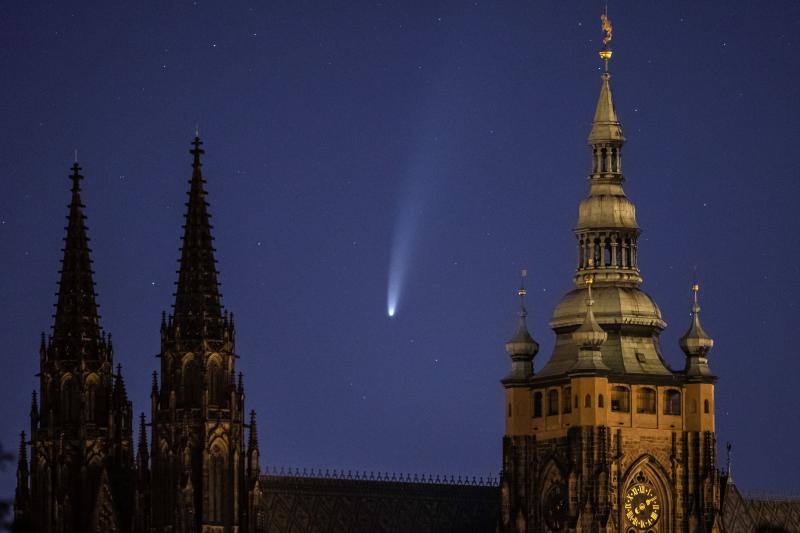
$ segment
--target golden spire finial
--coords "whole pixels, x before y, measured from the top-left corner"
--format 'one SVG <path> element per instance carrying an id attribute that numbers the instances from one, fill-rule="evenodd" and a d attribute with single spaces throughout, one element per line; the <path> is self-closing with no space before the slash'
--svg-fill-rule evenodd
<path id="1" fill-rule="evenodd" d="M 605 62 L 605 71 L 608 72 L 608 62 L 612 55 L 612 51 L 608 46 L 612 38 L 613 30 L 611 22 L 607 14 L 607 3 L 606 5 L 605 12 L 601 16 L 601 28 L 604 33 L 604 36 L 602 40 L 603 44 L 603 48 L 599 53 L 600 58 Z"/>
<path id="2" fill-rule="evenodd" d="M 526 279 L 528 273 L 527 269 L 523 269 L 520 271 L 521 281 L 520 287 L 518 291 L 518 295 L 522 298 L 523 297 L 527 294 L 527 292 L 524 285 L 525 277 Z"/>
<path id="3" fill-rule="evenodd" d="M 527 293 L 525 286 L 525 279 L 528 273 L 527 269 L 522 269 L 520 272 L 520 287 L 518 290 L 518 295 L 520 299 L 520 312 L 521 316 L 527 316 L 527 312 L 525 308 L 525 297 Z"/>

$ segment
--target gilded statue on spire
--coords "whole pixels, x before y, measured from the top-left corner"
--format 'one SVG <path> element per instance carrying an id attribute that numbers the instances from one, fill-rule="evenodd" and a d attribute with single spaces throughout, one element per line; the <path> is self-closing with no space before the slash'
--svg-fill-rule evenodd
<path id="1" fill-rule="evenodd" d="M 604 61 L 605 67 L 605 71 L 608 72 L 608 62 L 612 55 L 612 51 L 608 46 L 612 38 L 613 30 L 611 22 L 607 15 L 607 6 L 605 12 L 601 16 L 601 28 L 604 33 L 602 41 L 603 43 L 603 49 L 599 52 L 600 58 Z"/>
<path id="2" fill-rule="evenodd" d="M 605 48 L 607 47 L 609 42 L 612 40 L 612 34 L 613 30 L 611 22 L 606 13 L 601 14 L 602 30 L 605 34 L 602 40 Z"/>

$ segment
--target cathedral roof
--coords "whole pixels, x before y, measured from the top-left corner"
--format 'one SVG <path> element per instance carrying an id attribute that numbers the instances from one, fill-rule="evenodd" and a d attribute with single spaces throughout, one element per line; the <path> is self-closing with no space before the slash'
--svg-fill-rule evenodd
<path id="1" fill-rule="evenodd" d="M 396 531 L 494 531 L 497 526 L 500 490 L 494 484 L 458 483 L 436 480 L 396 480 L 353 477 L 341 478 L 267 475 L 262 478 L 265 531 L 367 531 L 373 532 Z"/>

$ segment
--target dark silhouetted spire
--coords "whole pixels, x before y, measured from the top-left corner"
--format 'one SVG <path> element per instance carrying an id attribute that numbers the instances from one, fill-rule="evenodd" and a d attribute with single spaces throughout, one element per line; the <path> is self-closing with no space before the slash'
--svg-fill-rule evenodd
<path id="1" fill-rule="evenodd" d="M 65 359 L 76 359 L 98 353 L 91 348 L 101 343 L 101 332 L 94 288 L 92 265 L 88 238 L 80 192 L 80 181 L 84 178 L 80 173 L 81 168 L 77 162 L 72 166 L 72 195 L 70 203 L 63 258 L 61 262 L 61 272 L 52 339 L 56 351 L 50 356 Z"/>
<path id="2" fill-rule="evenodd" d="M 248 445 L 248 451 L 253 449 L 258 450 L 258 436 L 257 429 L 256 414 L 255 410 L 251 410 L 250 417 L 250 429 Z"/>
<path id="3" fill-rule="evenodd" d="M 114 405 L 118 407 L 126 406 L 128 399 L 124 379 L 122 372 L 121 365 L 117 364 L 117 372 L 115 376 L 113 391 L 113 395 Z"/>
<path id="4" fill-rule="evenodd" d="M 732 484 L 734 483 L 732 475 L 732 445 L 729 441 L 726 444 L 726 450 L 727 454 L 726 459 L 726 484 Z"/>
<path id="5" fill-rule="evenodd" d="M 202 143 L 199 137 L 195 137 L 191 153 L 193 157 L 193 169 L 187 206 L 182 244 L 179 274 L 174 309 L 174 325 L 180 329 L 181 336 L 199 338 L 208 336 L 217 337 L 221 332 L 219 327 L 222 323 L 222 311 L 211 230 L 210 218 L 201 169 L 201 155 L 205 152 L 201 148 Z"/>
<path id="6" fill-rule="evenodd" d="M 35 390 L 32 393 L 31 403 L 31 407 L 29 415 L 30 416 L 31 432 L 31 436 L 34 437 L 35 435 L 35 431 L 38 427 L 39 413 L 37 394 Z"/>
<path id="7" fill-rule="evenodd" d="M 148 467 L 149 459 L 149 455 L 146 431 L 146 425 L 144 412 L 140 413 L 140 420 L 138 441 L 137 450 L 137 462 L 140 469 L 146 470 Z"/>
<path id="8" fill-rule="evenodd" d="M 256 412 L 251 409 L 250 418 L 250 430 L 247 451 L 247 470 L 250 481 L 251 487 L 257 482 L 260 474 L 260 464 L 259 459 L 260 455 L 258 443 L 258 438 L 256 418 Z"/>
<path id="9" fill-rule="evenodd" d="M 31 410 L 30 412 L 31 416 L 38 416 L 38 408 L 37 393 L 34 389 L 32 392 Z"/>
<path id="10" fill-rule="evenodd" d="M 14 503 L 14 522 L 17 527 L 21 529 L 27 525 L 30 511 L 29 467 L 27 456 L 27 450 L 26 435 L 24 431 L 20 434 L 20 440 L 17 471 L 17 482 Z"/>

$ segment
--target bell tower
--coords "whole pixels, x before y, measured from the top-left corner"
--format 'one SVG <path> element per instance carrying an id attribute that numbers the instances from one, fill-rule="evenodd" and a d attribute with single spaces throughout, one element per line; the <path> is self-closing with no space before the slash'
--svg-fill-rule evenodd
<path id="1" fill-rule="evenodd" d="M 190 151 L 193 161 L 173 314 L 162 317 L 160 358 L 161 362 L 160 383 L 155 372 L 151 396 L 151 420 L 152 430 L 149 481 L 152 530 L 162 532 L 232 533 L 246 530 L 248 491 L 257 484 L 248 478 L 258 475 L 257 453 L 252 453 L 256 463 L 246 468 L 245 432 L 244 390 L 242 376 L 236 374 L 235 328 L 233 316 L 222 307 L 205 185 L 201 170 L 202 141 L 196 135 Z M 254 431 L 251 435 L 250 447 L 256 446 Z"/>
<path id="2" fill-rule="evenodd" d="M 625 138 L 614 106 L 609 73 L 611 25 L 605 13 L 601 18 L 605 34 L 600 92 L 588 141 L 592 151 L 588 195 L 580 204 L 575 230 L 578 258 L 573 288 L 555 307 L 550 324 L 557 338 L 550 358 L 536 375 L 530 362 L 538 347 L 525 329 L 506 344 L 512 359 L 512 374 L 501 381 L 506 391 L 506 431 L 503 443 L 500 530 L 507 532 L 601 532 L 650 533 L 719 531 L 719 474 L 716 468 L 716 441 L 714 423 L 714 377 L 709 368 L 707 355 L 714 343 L 699 323 L 698 284 L 693 286 L 692 324 L 679 343 L 687 358 L 684 370 L 672 370 L 663 359 L 658 337 L 666 326 L 656 302 L 640 288 L 643 282 L 638 263 L 638 239 L 641 231 L 637 223 L 635 205 L 625 196 L 622 153 Z"/>
<path id="3" fill-rule="evenodd" d="M 39 353 L 39 393 L 33 391 L 30 414 L 30 443 L 21 438 L 15 505 L 15 527 L 36 532 L 107 531 L 130 531 L 133 494 L 132 406 L 128 399 L 121 367 L 114 368 L 114 353 L 111 336 L 102 330 L 96 298 L 89 244 L 80 184 L 84 177 L 76 160 L 71 170 L 71 196 L 52 333 L 41 338 Z M 29 443 L 31 448 L 29 466 L 25 449 Z"/>

